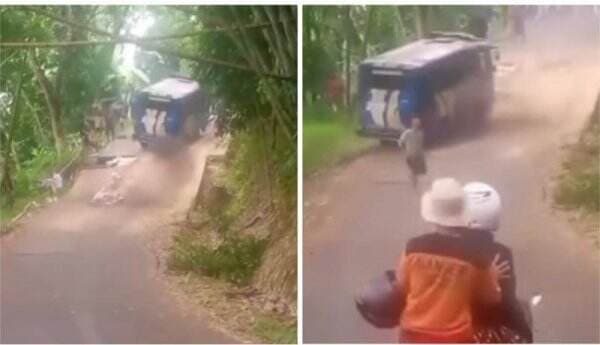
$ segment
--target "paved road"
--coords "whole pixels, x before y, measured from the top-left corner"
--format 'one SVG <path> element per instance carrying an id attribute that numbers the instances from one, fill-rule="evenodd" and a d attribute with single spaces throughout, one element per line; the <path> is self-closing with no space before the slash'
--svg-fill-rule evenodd
<path id="1" fill-rule="evenodd" d="M 93 207 L 88 202 L 97 191 L 108 182 L 113 169 L 83 170 L 71 190 L 59 201 L 41 210 L 25 221 L 19 229 L 1 239 L 0 294 L 0 342 L 5 343 L 212 343 L 235 342 L 235 340 L 208 327 L 207 322 L 197 315 L 186 315 L 176 307 L 164 288 L 158 274 L 157 259 L 148 246 L 148 239 L 167 222 L 183 212 L 193 196 L 202 173 L 204 160 L 215 144 L 209 140 L 203 139 L 190 148 L 171 155 L 162 156 L 144 152 L 135 163 L 117 170 L 123 178 L 120 190 L 126 198 L 122 203 L 111 207 Z"/>
<path id="2" fill-rule="evenodd" d="M 558 163 L 560 143 L 578 130 L 592 107 L 595 89 L 583 85 L 600 85 L 600 66 L 592 62 L 554 62 L 543 67 L 534 66 L 536 59 L 520 59 L 515 54 L 519 69 L 498 79 L 498 100 L 490 131 L 477 138 L 468 138 L 431 151 L 428 156 L 430 171 L 427 183 L 434 177 L 453 176 L 464 182 L 478 180 L 490 183 L 500 190 L 504 204 L 504 220 L 497 237 L 513 248 L 516 264 L 519 294 L 526 297 L 541 292 L 544 301 L 534 312 L 536 342 L 600 342 L 600 261 L 596 252 L 574 232 L 562 216 L 553 213 L 548 205 L 550 192 L 547 188 L 549 174 Z M 419 217 L 419 196 L 410 185 L 400 150 L 381 148 L 350 163 L 306 182 L 304 194 L 304 342 L 396 342 L 396 330 L 376 330 L 361 320 L 353 304 L 353 295 L 367 281 L 384 270 L 394 267 L 407 239 L 427 231 L 427 226 Z"/>

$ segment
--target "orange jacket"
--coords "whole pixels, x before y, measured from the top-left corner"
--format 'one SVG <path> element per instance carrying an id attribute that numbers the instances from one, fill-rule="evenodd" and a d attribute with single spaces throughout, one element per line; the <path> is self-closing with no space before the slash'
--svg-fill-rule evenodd
<path id="1" fill-rule="evenodd" d="M 400 320 L 400 328 L 404 338 L 412 342 L 470 342 L 473 338 L 472 306 L 475 301 L 481 301 L 492 304 L 500 301 L 501 295 L 494 278 L 489 273 L 489 254 L 483 253 L 475 240 L 436 233 L 432 233 L 414 238 L 409 242 L 397 268 L 397 275 L 406 295 L 406 304 Z"/>

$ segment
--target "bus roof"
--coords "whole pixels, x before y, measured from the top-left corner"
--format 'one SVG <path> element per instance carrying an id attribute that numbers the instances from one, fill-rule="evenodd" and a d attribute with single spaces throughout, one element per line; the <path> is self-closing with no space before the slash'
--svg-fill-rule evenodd
<path id="1" fill-rule="evenodd" d="M 151 95 L 151 96 L 166 97 L 173 99 L 178 99 L 183 98 L 199 90 L 200 86 L 196 81 L 190 79 L 173 77 L 164 79 L 143 89 L 142 92 Z"/>
<path id="2" fill-rule="evenodd" d="M 456 33 L 443 33 L 431 38 L 420 39 L 403 46 L 364 60 L 361 64 L 382 68 L 390 69 L 413 70 L 422 68 L 462 51 L 492 49 L 494 46 L 486 41 L 466 34 Z"/>

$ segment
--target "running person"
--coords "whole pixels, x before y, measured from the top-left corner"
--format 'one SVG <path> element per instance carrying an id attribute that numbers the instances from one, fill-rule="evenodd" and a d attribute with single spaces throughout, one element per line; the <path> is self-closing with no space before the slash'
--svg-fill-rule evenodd
<path id="1" fill-rule="evenodd" d="M 421 122 L 418 118 L 414 117 L 411 122 L 411 128 L 405 130 L 402 134 L 398 141 L 398 146 L 400 147 L 404 146 L 406 154 L 406 162 L 410 172 L 410 178 L 412 186 L 416 189 L 418 185 L 418 176 L 427 174 L 424 149 L 424 134 L 421 126 Z"/>

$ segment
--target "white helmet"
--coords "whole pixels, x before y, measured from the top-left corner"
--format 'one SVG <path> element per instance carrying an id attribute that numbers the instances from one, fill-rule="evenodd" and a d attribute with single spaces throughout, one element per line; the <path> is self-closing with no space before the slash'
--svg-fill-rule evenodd
<path id="1" fill-rule="evenodd" d="M 466 197 L 466 224 L 468 228 L 480 230 L 494 231 L 498 229 L 500 221 L 501 207 L 501 200 L 497 191 L 489 185 L 479 182 L 470 182 L 463 186 Z"/>

